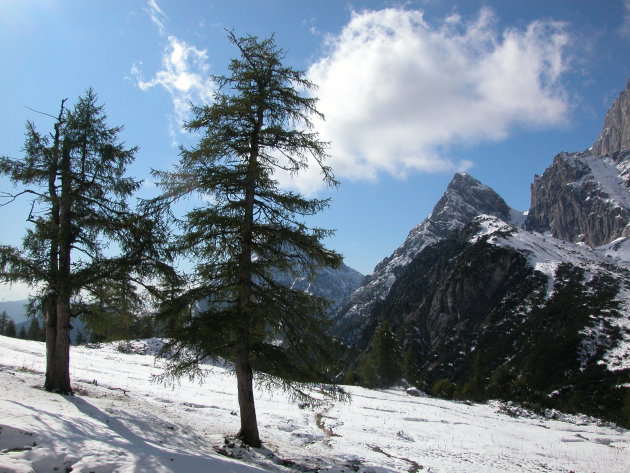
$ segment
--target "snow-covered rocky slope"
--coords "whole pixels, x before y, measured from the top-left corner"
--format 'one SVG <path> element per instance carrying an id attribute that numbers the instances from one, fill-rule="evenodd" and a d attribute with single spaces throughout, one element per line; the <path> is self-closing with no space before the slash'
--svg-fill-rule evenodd
<path id="1" fill-rule="evenodd" d="M 495 216 L 479 215 L 460 230 L 424 248 L 398 275 L 385 298 L 376 304 L 360 326 L 353 347 L 360 353 L 371 353 L 374 337 L 380 324 L 387 321 L 397 345 L 389 355 L 394 361 L 388 371 L 425 389 L 449 397 L 480 399 L 500 398 L 583 411 L 628 423 L 628 390 L 630 375 L 630 266 L 627 258 L 627 240 L 623 239 L 598 249 L 573 244 L 548 235 L 523 230 Z M 350 360 L 350 368 L 365 373 L 365 354 Z"/>
<path id="2" fill-rule="evenodd" d="M 222 366 L 211 366 L 203 385 L 185 380 L 171 388 L 151 382 L 152 376 L 161 374 L 160 362 L 152 358 L 159 341 L 141 341 L 125 347 L 133 353 L 118 352 L 116 344 L 72 348 L 71 363 L 76 396 L 66 397 L 43 392 L 44 344 L 0 337 L 0 473 L 64 472 L 83 473 L 245 473 L 260 471 L 291 472 L 300 471 L 380 473 L 409 472 L 453 473 L 568 472 L 625 473 L 630 462 L 630 432 L 584 416 L 569 416 L 551 411 L 542 417 L 504 403 L 468 404 L 423 397 L 411 397 L 401 390 L 372 390 L 346 386 L 353 399 L 348 403 L 329 403 L 317 408 L 299 406 L 281 392 L 257 390 L 256 399 L 264 448 L 247 450 L 225 438 L 237 430 L 235 381 Z"/>
<path id="3" fill-rule="evenodd" d="M 522 214 L 510 208 L 498 194 L 466 173 L 457 173 L 449 184 L 445 193 L 435 206 L 429 217 L 412 229 L 403 244 L 375 267 L 373 274 L 365 278 L 362 285 L 347 299 L 343 302 L 333 317 L 335 324 L 333 332 L 349 343 L 354 342 L 359 334 L 358 329 L 378 303 L 385 299 L 398 276 L 423 249 L 445 238 L 450 234 L 466 225 L 471 219 L 480 214 L 494 215 L 507 221 L 521 218 Z"/>
<path id="4" fill-rule="evenodd" d="M 585 367 L 591 358 L 598 356 L 598 363 L 606 365 L 608 371 L 618 371 L 630 369 L 630 259 L 628 251 L 630 240 L 625 236 L 599 248 L 593 249 L 585 245 L 575 245 L 557 238 L 515 228 L 508 224 L 490 216 L 479 216 L 474 220 L 480 227 L 472 242 L 483 239 L 493 245 L 517 251 L 526 256 L 529 264 L 534 270 L 544 274 L 547 282 L 547 290 L 545 301 L 554 296 L 558 282 L 558 268 L 562 265 L 570 265 L 583 270 L 583 279 L 586 286 L 597 277 L 604 276 L 617 283 L 616 294 L 611 298 L 615 309 L 608 310 L 592 307 L 592 312 L 589 316 L 590 323 L 581 331 L 583 336 L 578 353 L 581 369 Z M 526 307 L 524 316 L 534 308 Z M 613 338 L 608 332 L 618 333 Z M 590 287 L 590 291 L 594 292 L 596 288 Z"/>

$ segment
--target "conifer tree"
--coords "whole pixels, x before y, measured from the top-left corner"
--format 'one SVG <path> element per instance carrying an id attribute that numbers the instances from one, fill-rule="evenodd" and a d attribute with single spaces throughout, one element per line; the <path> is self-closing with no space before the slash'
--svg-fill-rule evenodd
<path id="1" fill-rule="evenodd" d="M 252 36 L 238 37 L 229 32 L 229 39 L 239 50 L 241 56 L 231 61 L 228 75 L 213 78 L 219 85 L 212 104 L 192 107 L 194 118 L 185 125 L 189 131 L 203 133 L 196 147 L 181 150 L 180 160 L 173 171 L 156 173 L 164 190 L 161 200 L 169 202 L 195 194 L 203 197 L 202 205 L 187 213 L 181 221 L 182 235 L 175 244 L 180 251 L 198 260 L 188 289 L 177 295 L 163 311 L 165 329 L 173 341 L 164 348 L 172 354 L 169 373 L 174 376 L 198 373 L 199 363 L 208 358 L 220 356 L 234 361 L 237 380 L 241 427 L 237 437 L 253 447 L 261 444 L 256 418 L 253 391 L 254 371 L 268 373 L 285 383 L 325 379 L 325 347 L 331 343 L 325 332 L 325 300 L 286 287 L 273 280 L 276 271 L 298 271 L 311 274 L 320 266 L 336 267 L 342 261 L 339 255 L 324 248 L 321 242 L 331 231 L 308 227 L 303 220 L 327 207 L 327 200 L 310 199 L 279 187 L 275 173 L 281 169 L 294 174 L 307 167 L 310 159 L 319 166 L 325 183 L 336 185 L 331 169 L 325 165 L 326 146 L 311 129 L 311 116 L 320 116 L 316 109 L 316 99 L 303 95 L 297 89 L 314 89 L 302 72 L 283 65 L 284 52 L 276 46 L 273 36 L 262 41 Z"/>
<path id="2" fill-rule="evenodd" d="M 123 127 L 108 127 L 102 104 L 98 106 L 96 94 L 89 88 L 72 109 L 68 108 L 63 99 L 57 117 L 46 114 L 54 119 L 53 132 L 47 135 L 40 133 L 32 122 L 27 123 L 23 159 L 0 158 L 0 173 L 7 175 L 15 185 L 23 186 L 17 192 L 1 192 L 4 206 L 22 196 L 31 196 L 33 200 L 27 220 L 28 224 L 22 247 L 0 246 L 0 278 L 6 282 L 25 282 L 36 291 L 30 304 L 34 311 L 43 312 L 45 320 L 47 359 L 44 389 L 63 394 L 72 394 L 69 365 L 71 317 L 89 308 L 91 301 L 105 297 L 102 288 L 114 285 L 132 286 L 167 266 L 157 262 L 162 259 L 152 248 L 152 238 L 159 238 L 163 230 L 156 221 L 131 210 L 127 201 L 141 183 L 124 175 L 127 166 L 133 161 L 137 148 L 127 148 L 118 138 Z M 107 254 L 106 249 L 109 242 L 115 242 L 121 253 L 115 256 Z M 150 290 L 155 290 L 151 285 L 144 284 Z"/>
<path id="3" fill-rule="evenodd" d="M 385 320 L 377 327 L 372 340 L 372 345 L 368 354 L 364 359 L 360 367 L 360 372 L 361 380 L 366 386 L 381 387 L 389 386 L 399 380 L 401 374 L 400 365 L 400 347 L 397 339 L 392 331 L 389 321 Z"/>
<path id="4" fill-rule="evenodd" d="M 0 314 L 0 335 L 4 335 L 6 332 L 8 324 L 9 319 L 8 315 L 6 311 L 2 311 Z"/>
<path id="5" fill-rule="evenodd" d="M 75 345 L 83 345 L 85 342 L 85 336 L 83 332 L 84 331 L 79 330 L 76 335 Z"/>
<path id="6" fill-rule="evenodd" d="M 17 335 L 15 322 L 11 319 L 8 320 L 7 326 L 4 333 L 5 336 L 15 338 Z"/>
<path id="7" fill-rule="evenodd" d="M 30 340 L 42 341 L 42 330 L 36 317 L 32 317 L 27 331 L 26 338 Z"/>

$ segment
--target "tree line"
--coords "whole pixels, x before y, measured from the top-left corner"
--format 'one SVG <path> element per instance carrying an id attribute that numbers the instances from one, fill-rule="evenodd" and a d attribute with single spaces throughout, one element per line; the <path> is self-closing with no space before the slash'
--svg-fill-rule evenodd
<path id="1" fill-rule="evenodd" d="M 325 164 L 327 144 L 313 130 L 313 118 L 323 118 L 316 108 L 317 99 L 308 94 L 316 87 L 301 72 L 283 64 L 285 52 L 276 45 L 275 38 L 239 37 L 229 31 L 228 38 L 239 54 L 229 63 L 227 75 L 211 77 L 219 85 L 210 104 L 191 105 L 193 118 L 183 126 L 200 138 L 195 146 L 180 149 L 179 160 L 170 170 L 152 171 L 162 194 L 150 199 L 133 199 L 142 184 L 125 173 L 139 151 L 121 141 L 122 126 L 111 126 L 94 90 L 88 89 L 72 106 L 62 99 L 57 114 L 45 114 L 54 123 L 47 134 L 28 121 L 22 157 L 0 157 L 0 172 L 12 181 L 16 190 L 0 192 L 3 206 L 21 198 L 31 199 L 22 246 L 0 245 L 0 278 L 7 283 L 23 282 L 31 286 L 30 310 L 44 314 L 46 358 L 45 390 L 61 394 L 72 394 L 69 359 L 71 321 L 78 316 L 105 326 L 133 321 L 136 313 L 149 310 L 168 340 L 164 350 L 166 369 L 164 378 L 202 375 L 201 363 L 219 357 L 234 362 L 240 410 L 240 428 L 237 437 L 250 446 L 261 446 L 253 394 L 254 376 L 267 377 L 300 396 L 308 396 L 306 388 L 316 383 L 330 396 L 341 395 L 329 382 L 338 366 L 336 354 L 327 336 L 326 300 L 276 283 L 272 273 L 278 270 L 311 275 L 320 267 L 337 267 L 343 258 L 322 245 L 330 230 L 308 226 L 307 219 L 328 207 L 328 199 L 311 199 L 279 187 L 278 172 L 287 172 L 294 176 L 315 165 L 328 186 L 337 186 L 332 170 Z M 175 215 L 173 203 L 196 196 L 196 207 L 182 215 Z M 193 270 L 184 273 L 174 268 L 181 257 L 193 261 Z"/>
<path id="2" fill-rule="evenodd" d="M 24 339 L 28 340 L 45 341 L 45 334 L 42 327 L 37 319 L 31 319 L 27 329 L 26 325 L 22 325 L 18 331 L 18 329 L 14 320 L 10 317 L 5 310 L 0 313 L 0 334 L 9 337 Z"/>

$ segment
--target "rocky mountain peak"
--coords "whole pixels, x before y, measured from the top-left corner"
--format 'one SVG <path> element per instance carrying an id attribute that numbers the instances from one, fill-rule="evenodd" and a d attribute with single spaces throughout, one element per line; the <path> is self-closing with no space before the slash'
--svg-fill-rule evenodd
<path id="1" fill-rule="evenodd" d="M 622 91 L 607 113 L 605 119 L 603 129 L 599 137 L 592 146 L 591 152 L 594 157 L 610 156 L 615 152 L 624 149 L 630 149 L 630 80 L 627 81 L 626 90 Z"/>
<path id="2" fill-rule="evenodd" d="M 496 216 L 508 221 L 510 217 L 510 208 L 500 196 L 492 189 L 466 173 L 457 173 L 453 177 L 441 199 L 438 201 L 429 217 L 411 230 L 405 242 L 390 256 L 377 265 L 375 269 L 375 274 L 387 268 L 392 272 L 398 267 L 406 264 L 427 245 L 446 237 L 449 233 L 462 227 L 479 214 L 486 214 Z"/>
<path id="3" fill-rule="evenodd" d="M 345 332 L 347 340 L 352 338 L 352 330 L 349 326 L 354 325 L 373 309 L 375 304 L 386 297 L 391 287 L 405 267 L 410 264 L 419 253 L 427 247 L 442 240 L 466 225 L 477 215 L 486 214 L 508 221 L 512 211 L 502 198 L 493 190 L 466 173 L 457 173 L 450 182 L 445 193 L 435 206 L 429 217 L 412 229 L 404 243 L 376 266 L 373 274 L 365 278 L 362 285 L 342 304 L 334 317 L 337 323 L 338 333 Z"/>
<path id="4" fill-rule="evenodd" d="M 500 196 L 492 189 L 466 173 L 457 173 L 449 184 L 445 193 L 434 208 L 430 218 L 435 223 L 448 223 L 454 220 L 464 224 L 479 214 L 494 215 L 508 221 L 510 217 L 510 208 Z"/>

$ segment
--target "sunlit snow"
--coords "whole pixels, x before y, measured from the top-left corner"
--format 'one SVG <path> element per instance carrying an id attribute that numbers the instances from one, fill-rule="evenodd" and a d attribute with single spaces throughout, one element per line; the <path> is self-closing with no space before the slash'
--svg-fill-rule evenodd
<path id="1" fill-rule="evenodd" d="M 135 351 L 147 354 L 122 354 L 114 343 L 96 348 L 72 347 L 71 362 L 76 396 L 64 397 L 43 391 L 44 347 L 43 343 L 0 337 L 0 469 L 3 473 L 62 472 L 87 472 L 240 473 L 259 471 L 301 471 L 382 473 L 405 472 L 461 473 L 550 472 L 625 473 L 630 462 L 630 432 L 583 416 L 564 416 L 556 412 L 546 418 L 501 403 L 468 404 L 408 395 L 404 390 L 371 390 L 347 386 L 352 398 L 350 403 L 333 402 L 318 408 L 301 407 L 280 391 L 257 391 L 256 398 L 263 449 L 245 449 L 225 438 L 235 433 L 238 427 L 235 381 L 222 367 L 214 367 L 202 385 L 184 379 L 179 386 L 168 387 L 150 382 L 162 370 L 151 354 L 159 340 L 134 342 Z"/>

